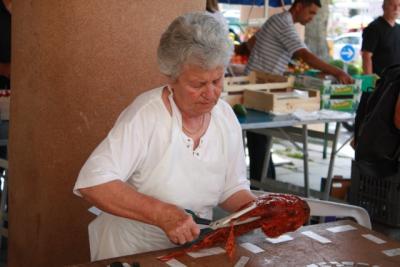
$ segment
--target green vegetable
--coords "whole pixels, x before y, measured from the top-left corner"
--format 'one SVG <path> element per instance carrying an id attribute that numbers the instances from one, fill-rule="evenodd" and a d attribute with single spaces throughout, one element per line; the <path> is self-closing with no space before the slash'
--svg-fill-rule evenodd
<path id="1" fill-rule="evenodd" d="M 362 72 L 360 68 L 352 64 L 349 64 L 348 67 L 347 73 L 352 76 L 353 75 L 360 75 Z"/>
<path id="2" fill-rule="evenodd" d="M 246 116 L 247 112 L 246 108 L 243 105 L 239 104 L 235 104 L 233 107 L 233 109 L 234 113 L 238 116 Z"/>
<path id="3" fill-rule="evenodd" d="M 344 65 L 344 62 L 341 60 L 331 60 L 329 63 L 329 64 L 341 69 L 343 69 Z"/>

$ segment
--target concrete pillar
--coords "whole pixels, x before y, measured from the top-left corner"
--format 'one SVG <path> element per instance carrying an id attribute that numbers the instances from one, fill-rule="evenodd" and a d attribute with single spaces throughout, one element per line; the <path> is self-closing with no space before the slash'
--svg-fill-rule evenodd
<path id="1" fill-rule="evenodd" d="M 156 49 L 160 35 L 173 18 L 182 13 L 205 8 L 205 0 L 133 0 L 77 0 L 59 1 L 44 0 L 40 1 L 13 1 L 12 42 L 12 88 L 9 151 L 10 174 L 9 189 L 9 243 L 8 266 L 56 266 L 89 261 L 87 225 L 93 218 L 87 211 L 89 205 L 72 194 L 72 188 L 81 166 L 95 147 L 105 136 L 123 108 L 131 102 L 136 95 L 163 83 L 163 78 L 158 72 L 156 61 Z"/>

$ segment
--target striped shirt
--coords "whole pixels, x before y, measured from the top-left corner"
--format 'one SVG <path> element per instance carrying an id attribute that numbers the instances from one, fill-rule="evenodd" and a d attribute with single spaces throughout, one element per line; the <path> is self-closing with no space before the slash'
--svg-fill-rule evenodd
<path id="1" fill-rule="evenodd" d="M 256 43 L 251 53 L 247 67 L 247 70 L 256 70 L 273 74 L 282 75 L 287 70 L 287 66 L 294 53 L 298 50 L 307 47 L 301 40 L 295 29 L 292 16 L 289 11 L 285 11 L 285 12 L 273 15 L 266 21 L 260 30 L 256 34 Z"/>

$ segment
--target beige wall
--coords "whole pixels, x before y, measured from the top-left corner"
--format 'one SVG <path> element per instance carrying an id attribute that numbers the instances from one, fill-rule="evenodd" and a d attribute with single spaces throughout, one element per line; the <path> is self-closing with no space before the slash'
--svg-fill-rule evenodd
<path id="1" fill-rule="evenodd" d="M 92 218 L 86 210 L 89 206 L 81 199 L 73 195 L 71 190 L 80 168 L 90 153 L 106 134 L 122 109 L 139 93 L 162 83 L 163 79 L 157 72 L 155 54 L 160 34 L 174 17 L 187 11 L 204 9 L 206 0 L 151 0 L 75 0 L 61 1 L 44 0 L 40 1 L 13 1 L 12 89 L 10 138 L 9 243 L 8 266 L 60 266 L 89 260 L 87 225 Z"/>

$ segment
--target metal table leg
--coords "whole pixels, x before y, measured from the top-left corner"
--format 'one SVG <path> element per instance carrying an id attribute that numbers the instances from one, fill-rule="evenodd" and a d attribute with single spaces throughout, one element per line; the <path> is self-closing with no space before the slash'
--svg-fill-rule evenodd
<path id="1" fill-rule="evenodd" d="M 331 153 L 329 165 L 327 177 L 326 181 L 325 188 L 323 195 L 323 200 L 328 200 L 329 198 L 332 182 L 333 168 L 334 168 L 336 153 L 337 155 L 337 150 L 336 152 L 338 138 L 339 136 L 341 122 L 336 122 L 335 132 L 332 144 L 332 148 Z"/>
<path id="2" fill-rule="evenodd" d="M 246 130 L 242 130 L 242 139 L 244 151 L 246 151 Z"/>
<path id="3" fill-rule="evenodd" d="M 325 123 L 324 129 L 324 133 L 323 148 L 323 159 L 326 159 L 327 153 L 328 138 L 329 124 L 330 123 Z"/>
<path id="4" fill-rule="evenodd" d="M 272 137 L 270 136 L 266 136 L 267 140 L 266 147 L 266 154 L 264 160 L 263 167 L 262 171 L 261 182 L 264 183 L 267 181 L 267 175 L 269 163 L 270 162 L 272 143 Z"/>
<path id="5" fill-rule="evenodd" d="M 308 160 L 308 128 L 306 124 L 304 124 L 302 128 L 303 128 L 303 134 L 302 132 L 303 138 L 303 157 L 304 177 L 304 191 L 305 197 L 309 197 L 310 196 L 309 179 Z"/>

